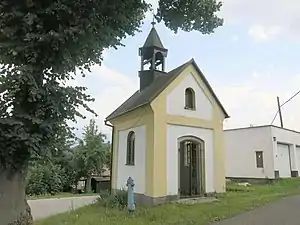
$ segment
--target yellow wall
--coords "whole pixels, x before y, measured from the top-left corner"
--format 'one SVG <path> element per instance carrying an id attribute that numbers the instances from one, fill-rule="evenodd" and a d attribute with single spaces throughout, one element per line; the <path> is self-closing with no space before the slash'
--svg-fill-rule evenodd
<path id="1" fill-rule="evenodd" d="M 166 125 L 168 124 L 181 125 L 214 129 L 214 162 L 215 188 L 217 192 L 225 192 L 225 165 L 224 152 L 223 129 L 223 121 L 225 116 L 221 109 L 201 78 L 200 77 L 193 65 L 189 65 L 155 100 L 151 104 L 154 114 L 154 160 L 155 164 L 154 173 L 154 182 L 157 184 L 154 190 L 154 196 L 164 196 L 167 194 L 166 163 L 166 146 L 167 136 Z M 191 73 L 192 73 L 213 105 L 213 120 L 206 120 L 181 116 L 171 115 L 167 114 L 166 106 L 167 104 L 167 96 L 176 87 Z"/>
<path id="2" fill-rule="evenodd" d="M 153 177 L 153 156 L 152 152 L 154 140 L 153 133 L 154 135 L 153 128 L 154 130 L 153 117 L 154 113 L 149 105 L 138 108 L 134 110 L 129 113 L 125 114 L 110 121 L 115 127 L 114 132 L 113 158 L 112 173 L 112 189 L 116 189 L 117 172 L 117 168 L 118 142 L 119 144 L 118 136 L 118 132 L 124 130 L 143 125 L 147 126 L 146 127 L 147 143 L 146 152 L 147 163 L 146 167 L 145 176 L 151 179 L 146 179 L 146 195 L 152 196 L 153 190 L 153 183 L 151 178 Z"/>
<path id="3" fill-rule="evenodd" d="M 167 126 L 165 114 L 166 110 L 166 97 L 163 91 L 158 98 L 158 100 L 154 100 L 151 105 L 154 112 L 154 146 L 153 150 L 154 160 L 155 165 L 153 169 L 153 182 L 155 186 L 153 190 L 153 197 L 164 196 L 166 195 L 167 191 L 166 162 L 167 162 L 166 157 L 166 146 L 167 148 L 166 142 Z"/>

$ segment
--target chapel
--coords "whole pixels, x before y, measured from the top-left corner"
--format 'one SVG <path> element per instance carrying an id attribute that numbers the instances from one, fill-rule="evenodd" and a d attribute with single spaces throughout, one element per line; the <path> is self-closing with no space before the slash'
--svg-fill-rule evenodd
<path id="1" fill-rule="evenodd" d="M 105 122 L 110 123 L 113 128 L 111 181 L 113 190 L 125 188 L 128 177 L 132 177 L 134 184 L 135 199 L 137 204 L 159 204 L 182 198 L 202 196 L 225 192 L 225 163 L 223 121 L 229 116 L 214 92 L 212 88 L 196 63 L 194 58 L 169 71 L 166 71 L 166 62 L 168 54 L 178 54 L 174 51 L 170 53 L 164 46 L 153 23 L 152 28 L 143 46 L 138 49 L 141 62 L 138 74 L 140 82 L 136 92 L 107 117 Z"/>

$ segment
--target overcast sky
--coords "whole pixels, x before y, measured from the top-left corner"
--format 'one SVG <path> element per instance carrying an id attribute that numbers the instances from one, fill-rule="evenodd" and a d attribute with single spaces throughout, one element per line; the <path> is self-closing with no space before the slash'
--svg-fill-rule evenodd
<path id="1" fill-rule="evenodd" d="M 277 110 L 276 96 L 280 97 L 282 103 L 290 97 L 300 89 L 300 67 L 298 62 L 300 58 L 300 0 L 224 0 L 224 5 L 220 14 L 225 20 L 224 26 L 217 29 L 215 33 L 209 36 L 194 32 L 188 33 L 180 32 L 175 35 L 161 24 L 155 25 L 165 47 L 169 49 L 169 54 L 167 60 L 167 70 L 176 67 L 192 58 L 194 58 L 231 117 L 225 121 L 224 126 L 228 128 L 240 127 L 252 125 L 263 125 L 270 124 Z M 101 131 L 108 134 L 111 130 L 103 124 L 104 119 L 109 114 L 133 93 L 138 89 L 138 73 L 140 60 L 138 56 L 138 49 L 144 42 L 151 27 L 151 16 L 148 15 L 142 28 L 142 32 L 124 40 L 125 47 L 121 47 L 117 50 L 110 49 L 105 52 L 105 59 L 101 67 L 97 66 L 92 69 L 92 73 L 83 78 L 79 78 L 73 83 L 88 86 L 89 92 L 97 99 L 92 106 L 100 116 L 96 118 Z M 285 128 L 300 130 L 300 95 L 286 105 L 282 110 Z M 79 120 L 77 126 L 80 130 L 89 120 Z M 275 125 L 279 125 L 278 117 L 275 121 Z M 87 113 L 88 119 L 92 116 Z"/>

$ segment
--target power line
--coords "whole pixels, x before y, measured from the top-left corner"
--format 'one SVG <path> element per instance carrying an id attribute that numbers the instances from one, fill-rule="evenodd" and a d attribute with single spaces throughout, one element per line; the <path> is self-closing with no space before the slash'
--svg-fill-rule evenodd
<path id="1" fill-rule="evenodd" d="M 296 93 L 290 98 L 285 102 L 284 103 L 280 105 L 280 109 L 282 107 L 290 101 L 300 93 L 300 91 L 299 91 Z M 271 125 L 272 125 L 276 118 L 279 112 L 279 109 L 278 109 L 271 123 Z"/>

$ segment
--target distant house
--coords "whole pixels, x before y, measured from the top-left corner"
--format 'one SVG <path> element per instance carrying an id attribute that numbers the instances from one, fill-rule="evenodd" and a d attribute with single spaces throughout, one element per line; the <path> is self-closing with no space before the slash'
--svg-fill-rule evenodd
<path id="1" fill-rule="evenodd" d="M 92 177 L 91 181 L 92 191 L 96 193 L 98 193 L 103 190 L 109 190 L 110 188 L 110 171 L 108 167 L 104 167 L 102 172 L 99 175 L 95 174 Z"/>
<path id="2" fill-rule="evenodd" d="M 225 130 L 226 174 L 226 178 L 252 178 L 269 179 L 295 177 L 299 177 L 300 165 L 300 132 L 295 131 L 278 127 L 276 126 L 268 125 L 266 126 L 254 126 L 243 128 Z"/>
<path id="3" fill-rule="evenodd" d="M 102 190 L 109 190 L 110 188 L 110 171 L 108 167 L 106 166 L 105 166 L 100 174 L 92 174 L 91 181 L 92 190 L 94 193 L 98 193 Z M 86 177 L 82 177 L 78 183 L 77 186 L 77 191 L 84 192 L 86 184 Z"/>

